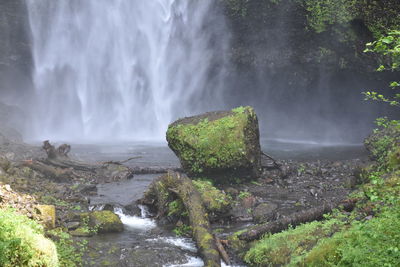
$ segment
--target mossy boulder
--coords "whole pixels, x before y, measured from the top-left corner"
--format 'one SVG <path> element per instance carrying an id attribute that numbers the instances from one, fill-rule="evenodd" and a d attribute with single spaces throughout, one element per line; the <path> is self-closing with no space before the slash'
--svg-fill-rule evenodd
<path id="1" fill-rule="evenodd" d="M 74 223 L 75 230 L 71 229 L 70 234 L 74 236 L 91 236 L 98 233 L 102 233 L 123 232 L 123 224 L 120 218 L 116 214 L 109 210 L 102 210 L 100 211 L 85 212 L 81 213 L 69 214 L 69 221 Z M 75 224 L 76 221 L 79 221 L 79 225 Z"/>
<path id="2" fill-rule="evenodd" d="M 167 133 L 167 140 L 169 146 L 179 158 L 182 166 L 185 171 L 192 176 L 205 176 L 214 179 L 220 180 L 225 177 L 240 178 L 251 177 L 251 178 L 259 176 L 261 167 L 261 152 L 259 138 L 259 132 L 258 119 L 252 107 L 240 107 L 229 111 L 225 111 L 211 112 L 196 116 L 181 119 L 169 125 Z"/>
<path id="3" fill-rule="evenodd" d="M 94 229 L 99 233 L 119 232 L 123 231 L 123 225 L 121 220 L 116 214 L 111 211 L 107 210 L 103 210 L 101 211 L 96 211 L 89 213 L 89 226 Z"/>

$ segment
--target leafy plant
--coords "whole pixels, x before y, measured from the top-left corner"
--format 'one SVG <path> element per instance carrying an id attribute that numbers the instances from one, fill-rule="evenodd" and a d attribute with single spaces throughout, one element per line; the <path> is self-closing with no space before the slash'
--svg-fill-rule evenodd
<path id="1" fill-rule="evenodd" d="M 367 44 L 367 47 L 364 52 L 372 52 L 377 54 L 381 56 L 380 60 L 382 64 L 378 67 L 377 71 L 398 71 L 400 67 L 400 30 L 394 30 L 396 31 L 391 31 L 386 35 L 373 42 Z M 374 91 L 363 92 L 366 100 L 372 100 L 386 103 L 392 106 L 400 107 L 400 93 L 396 93 L 392 97 L 384 95 Z M 397 89 L 400 88 L 400 81 L 392 81 L 389 86 L 393 89 Z"/>

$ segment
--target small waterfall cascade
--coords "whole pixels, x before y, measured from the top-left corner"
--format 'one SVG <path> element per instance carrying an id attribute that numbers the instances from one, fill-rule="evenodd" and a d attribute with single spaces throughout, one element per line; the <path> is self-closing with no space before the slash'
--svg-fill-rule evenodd
<path id="1" fill-rule="evenodd" d="M 27 0 L 29 19 L 32 34 L 34 66 L 33 75 L 35 90 L 31 110 L 34 139 L 107 141 L 148 140 L 163 140 L 168 123 L 177 118 L 212 108 L 223 108 L 222 95 L 227 64 L 226 53 L 229 41 L 223 15 L 216 6 L 216 2 L 211 0 L 71 0 L 65 1 L 43 0 Z"/>

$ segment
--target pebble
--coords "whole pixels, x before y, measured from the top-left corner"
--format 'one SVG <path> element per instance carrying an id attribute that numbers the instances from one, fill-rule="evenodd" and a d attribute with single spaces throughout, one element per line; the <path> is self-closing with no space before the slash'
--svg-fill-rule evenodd
<path id="1" fill-rule="evenodd" d="M 10 192 L 11 190 L 12 192 L 11 186 L 8 184 L 7 183 L 4 187 L 6 191 Z"/>

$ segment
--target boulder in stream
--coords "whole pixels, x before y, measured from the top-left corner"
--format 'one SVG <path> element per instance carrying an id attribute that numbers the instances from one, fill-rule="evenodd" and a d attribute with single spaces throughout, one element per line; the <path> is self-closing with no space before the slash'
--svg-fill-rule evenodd
<path id="1" fill-rule="evenodd" d="M 196 116 L 181 119 L 169 125 L 167 133 L 167 139 L 169 147 L 173 150 L 180 160 L 182 166 L 185 171 L 192 176 L 205 176 L 213 179 L 220 180 L 226 177 L 234 178 L 259 177 L 261 166 L 261 152 L 259 138 L 259 131 L 258 120 L 253 108 L 249 107 L 240 107 L 229 111 L 224 111 L 210 112 Z"/>

